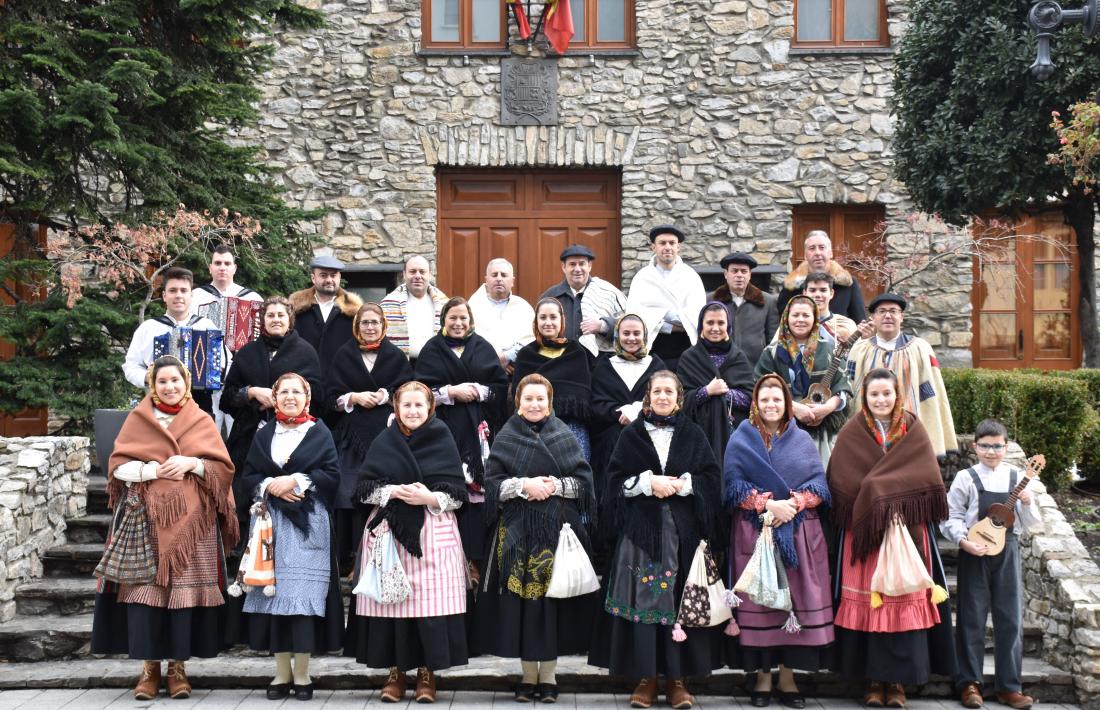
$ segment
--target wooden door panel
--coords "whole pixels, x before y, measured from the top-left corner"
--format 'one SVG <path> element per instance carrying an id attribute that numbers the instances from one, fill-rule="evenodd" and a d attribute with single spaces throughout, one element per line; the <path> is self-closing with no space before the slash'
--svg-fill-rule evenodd
<path id="1" fill-rule="evenodd" d="M 484 264 L 478 267 L 478 259 L 481 228 L 474 220 L 443 220 L 440 227 L 441 237 L 438 241 L 436 276 L 436 284 L 449 296 L 460 295 L 467 298 L 483 282 Z"/>
<path id="2" fill-rule="evenodd" d="M 441 182 L 444 187 L 440 192 L 440 209 L 450 214 L 470 210 L 481 212 L 488 210 L 523 210 L 526 206 L 526 189 L 522 173 L 506 173 L 487 175 L 463 174 Z"/>
<path id="3" fill-rule="evenodd" d="M 829 235 L 833 245 L 834 257 L 842 261 L 862 256 L 878 259 L 886 255 L 880 236 L 885 214 L 883 205 L 799 205 L 792 212 L 792 264 L 799 265 L 803 260 L 805 235 L 811 231 L 823 230 Z M 846 266 L 859 282 L 866 303 L 883 291 L 875 279 L 864 276 L 856 263 Z"/>

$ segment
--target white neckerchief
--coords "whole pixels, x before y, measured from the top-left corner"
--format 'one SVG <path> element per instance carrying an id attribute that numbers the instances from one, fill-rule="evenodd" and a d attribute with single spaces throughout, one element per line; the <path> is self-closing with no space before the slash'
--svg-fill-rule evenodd
<path id="1" fill-rule="evenodd" d="M 626 386 L 628 391 L 632 390 L 639 380 L 644 374 L 649 365 L 652 360 L 652 356 L 648 355 L 643 359 L 636 361 L 626 360 L 617 355 L 610 357 L 610 363 L 615 371 Z"/>
<path id="2" fill-rule="evenodd" d="M 272 440 L 270 452 L 272 460 L 281 467 L 285 466 L 290 457 L 303 440 L 307 432 L 316 423 L 312 421 L 307 421 L 294 428 L 288 428 L 280 422 L 275 422 L 276 426 Z"/>
<path id="3" fill-rule="evenodd" d="M 895 350 L 897 346 L 897 342 L 900 337 L 900 331 L 899 335 L 890 340 L 886 340 L 876 335 L 876 345 L 882 349 L 891 351 Z"/>

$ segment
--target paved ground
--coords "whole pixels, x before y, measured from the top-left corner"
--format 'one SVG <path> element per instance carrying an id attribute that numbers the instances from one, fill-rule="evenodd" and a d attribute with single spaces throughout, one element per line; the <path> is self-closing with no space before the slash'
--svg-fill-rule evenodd
<path id="1" fill-rule="evenodd" d="M 281 702 L 267 700 L 262 690 L 198 690 L 190 699 L 173 701 L 163 697 L 157 701 L 141 702 L 133 700 L 129 690 L 111 689 L 17 690 L 0 691 L 0 710 L 54 710 L 60 708 L 71 710 L 118 710 L 126 708 L 156 708 L 160 710 L 185 710 L 193 707 L 202 710 L 272 710 L 276 708 L 312 708 L 316 710 L 360 710 L 366 708 L 396 710 L 407 707 L 425 707 L 409 701 L 405 704 L 389 704 L 380 702 L 375 691 L 318 691 L 309 705 L 301 704 L 292 698 Z M 456 710 L 483 710 L 498 709 L 515 710 L 521 706 L 513 701 L 510 693 L 466 692 L 441 692 L 434 707 Z M 556 706 L 565 710 L 617 710 L 629 708 L 626 695 L 565 694 Z M 697 708 L 726 708 L 737 710 L 750 707 L 746 698 L 706 696 L 698 698 Z M 807 710 L 857 710 L 863 706 L 851 700 L 826 699 L 820 702 L 808 698 Z M 952 701 L 924 700 L 919 699 L 909 702 L 909 710 L 957 710 L 962 706 Z M 1075 706 L 1044 704 L 1035 706 L 1044 710 L 1080 710 Z M 991 710 L 1000 710 L 1002 706 L 992 702 L 986 706 Z"/>

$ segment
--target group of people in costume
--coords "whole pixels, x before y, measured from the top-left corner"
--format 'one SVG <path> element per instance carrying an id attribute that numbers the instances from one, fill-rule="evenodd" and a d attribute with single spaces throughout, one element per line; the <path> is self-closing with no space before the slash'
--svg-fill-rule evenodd
<path id="1" fill-rule="evenodd" d="M 189 367 L 169 354 L 146 363 L 145 396 L 127 417 L 106 467 L 114 524 L 99 571 L 92 650 L 144 660 L 134 697 L 155 698 L 166 658 L 168 695 L 190 695 L 184 662 L 242 644 L 275 656 L 268 698 L 312 698 L 311 657 L 340 651 L 369 667 L 389 670 L 380 699 L 434 701 L 438 673 L 484 654 L 519 659 L 516 701 L 554 703 L 558 697 L 556 662 L 561 655 L 587 655 L 589 663 L 633 680 L 632 707 L 650 708 L 662 689 L 672 708 L 693 707 L 689 681 L 727 666 L 757 673 L 748 695 L 753 705 L 806 706 L 792 672 L 829 669 L 867 681 L 866 705 L 903 707 L 905 686 L 957 671 L 955 641 L 934 528 L 949 518 L 948 498 L 936 457 L 955 435 L 929 436 L 923 403 L 936 397 L 937 430 L 951 419 L 934 358 L 920 374 L 906 361 L 904 379 L 888 368 L 907 345 L 899 331 L 905 299 L 889 293 L 870 302 L 874 323 L 829 312 L 835 277 L 812 267 L 804 277 L 808 293 L 788 296 L 780 313 L 758 319 L 748 308 L 776 308 L 776 299 L 749 283 L 752 256 L 728 256 L 726 286 L 708 297 L 678 253 L 682 232 L 666 225 L 650 234 L 654 260 L 635 277 L 628 295 L 591 275 L 592 251 L 576 244 L 562 252 L 563 281 L 526 310 L 512 292 L 511 264 L 497 258 L 488 265 L 485 286 L 470 299 L 442 296 L 421 256 L 406 262 L 405 283 L 378 303 L 365 303 L 339 287 L 340 262 L 324 256 L 312 263 L 312 289 L 262 301 L 259 336 L 233 354 L 217 404 L 229 421 L 226 440 L 191 392 Z M 903 530 L 915 546 L 927 586 L 893 595 L 881 585 L 894 540 Z M 863 333 L 871 344 L 873 369 L 842 356 Z M 183 303 L 170 304 L 167 327 L 185 322 Z M 168 272 L 167 285 L 192 285 L 190 273 Z M 766 594 L 746 589 L 768 575 L 777 579 Z M 515 327 L 518 313 L 528 318 L 526 334 Z"/>

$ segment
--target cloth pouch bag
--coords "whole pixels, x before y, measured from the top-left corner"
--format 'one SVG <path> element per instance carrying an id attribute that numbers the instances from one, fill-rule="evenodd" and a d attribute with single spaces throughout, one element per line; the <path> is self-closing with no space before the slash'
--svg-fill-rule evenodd
<path id="1" fill-rule="evenodd" d="M 127 492 L 120 520 L 110 536 L 101 559 L 94 572 L 95 576 L 114 582 L 133 585 L 150 583 L 155 579 L 157 571 L 157 560 L 151 539 L 145 505 L 137 491 L 130 487 Z"/>
<path id="2" fill-rule="evenodd" d="M 413 592 L 400 560 L 396 542 L 388 526 L 383 523 L 376 531 L 369 544 L 364 541 L 364 557 L 359 582 L 353 590 L 354 594 L 362 595 L 382 604 L 397 604 L 406 601 Z"/>
<path id="3" fill-rule="evenodd" d="M 599 587 L 599 581 L 593 566 L 579 539 L 568 523 L 563 523 L 559 536 L 550 578 L 545 596 L 551 598 L 571 598 L 596 591 Z"/>
<path id="4" fill-rule="evenodd" d="M 778 553 L 774 540 L 773 531 L 774 517 L 771 512 L 765 512 L 761 517 L 762 527 L 750 559 L 734 587 L 734 591 L 746 594 L 751 601 L 760 606 L 776 610 L 789 612 L 788 620 L 782 628 L 788 633 L 796 633 L 802 629 L 794 613 L 792 598 L 785 566 Z M 730 597 L 731 606 L 739 606 L 740 600 L 734 592 Z"/>
<path id="5" fill-rule="evenodd" d="M 899 517 L 895 515 L 883 537 L 871 583 L 871 606 L 876 609 L 883 604 L 882 596 L 901 596 L 932 588 L 932 602 L 938 604 L 947 599 L 947 591 L 942 587 L 935 584 L 906 526 Z"/>
<path id="6" fill-rule="evenodd" d="M 674 640 L 680 641 L 687 639 L 683 627 L 701 628 L 713 627 L 732 619 L 732 612 L 725 601 L 726 589 L 716 564 L 710 554 L 705 540 L 700 540 L 694 555 L 685 583 L 673 636 Z"/>

